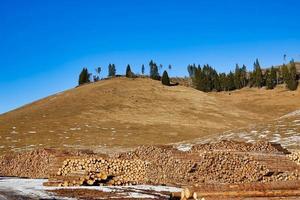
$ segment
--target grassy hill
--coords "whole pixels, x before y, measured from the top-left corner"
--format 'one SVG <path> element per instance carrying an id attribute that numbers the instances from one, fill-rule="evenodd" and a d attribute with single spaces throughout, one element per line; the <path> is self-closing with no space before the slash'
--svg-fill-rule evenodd
<path id="1" fill-rule="evenodd" d="M 96 151 L 110 149 L 118 150 L 144 144 L 163 144 L 184 141 L 247 126 L 250 124 L 273 120 L 285 114 L 300 108 L 299 102 L 300 96 L 300 90 L 294 91 L 287 91 L 282 85 L 274 90 L 247 88 L 235 92 L 204 93 L 189 87 L 180 86 L 172 87 L 163 86 L 160 82 L 145 78 L 130 79 L 124 78 L 115 78 L 86 85 L 53 95 L 7 113 L 0 115 L 0 154 L 12 150 L 16 151 L 41 147 L 70 148 L 88 148 Z"/>

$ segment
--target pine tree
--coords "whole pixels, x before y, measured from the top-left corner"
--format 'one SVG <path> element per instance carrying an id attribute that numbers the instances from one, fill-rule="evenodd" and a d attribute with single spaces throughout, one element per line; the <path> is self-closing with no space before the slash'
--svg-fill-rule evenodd
<path id="1" fill-rule="evenodd" d="M 227 91 L 227 78 L 225 73 L 220 73 L 222 74 L 219 74 L 220 89 L 220 91 Z"/>
<path id="2" fill-rule="evenodd" d="M 131 78 L 133 77 L 133 73 L 132 73 L 130 65 L 128 63 L 126 70 L 126 77 Z"/>
<path id="3" fill-rule="evenodd" d="M 288 65 L 283 64 L 281 68 L 281 74 L 283 82 L 287 84 L 287 83 L 289 79 L 289 70 L 287 66 Z"/>
<path id="4" fill-rule="evenodd" d="M 222 90 L 221 87 L 220 79 L 218 73 L 217 74 L 216 70 L 213 70 L 212 78 L 213 84 L 213 90 L 217 92 L 218 92 Z"/>
<path id="5" fill-rule="evenodd" d="M 257 58 L 254 64 L 254 69 L 253 73 L 254 77 L 254 82 L 256 87 L 261 88 L 263 85 L 263 76 L 262 71 L 258 60 Z"/>
<path id="6" fill-rule="evenodd" d="M 142 73 L 143 76 L 145 72 L 145 67 L 143 63 L 141 71 Z"/>
<path id="7" fill-rule="evenodd" d="M 150 78 L 156 80 L 160 80 L 160 76 L 158 71 L 158 67 L 157 67 L 156 63 L 152 62 L 154 61 L 152 59 L 149 64 L 150 68 Z"/>
<path id="8" fill-rule="evenodd" d="M 290 66 L 287 80 L 286 85 L 289 90 L 293 90 L 292 91 L 297 89 L 298 85 L 297 73 L 295 64 L 293 60 L 290 62 Z"/>
<path id="9" fill-rule="evenodd" d="M 81 85 L 87 83 L 91 82 L 90 81 L 90 73 L 89 75 L 88 70 L 87 68 L 83 68 L 79 76 L 79 79 L 78 84 Z"/>
<path id="10" fill-rule="evenodd" d="M 248 84 L 250 88 L 255 86 L 255 77 L 254 79 L 255 75 L 254 73 L 256 72 L 253 71 L 251 72 L 249 72 L 249 77 Z"/>
<path id="11" fill-rule="evenodd" d="M 241 70 L 238 64 L 236 64 L 235 72 L 234 77 L 235 88 L 237 89 L 241 89 L 242 88 L 241 77 L 242 77 L 241 74 Z"/>
<path id="12" fill-rule="evenodd" d="M 190 69 L 192 70 L 193 74 L 192 78 L 193 84 L 195 88 L 201 91 L 205 91 L 204 82 L 204 75 L 203 73 L 200 64 L 197 68 L 195 64 L 194 65 L 190 65 Z"/>
<path id="13" fill-rule="evenodd" d="M 108 77 L 114 77 L 116 74 L 116 69 L 114 64 L 109 64 L 108 69 Z"/>
<path id="14" fill-rule="evenodd" d="M 241 71 L 241 79 L 242 87 L 246 87 L 248 83 L 247 74 L 247 67 L 244 65 L 243 64 Z"/>
<path id="15" fill-rule="evenodd" d="M 195 67 L 194 69 L 193 65 L 188 65 L 187 69 L 189 74 L 190 79 L 191 78 L 194 77 L 195 73 Z"/>
<path id="16" fill-rule="evenodd" d="M 273 86 L 275 88 L 277 84 L 277 74 L 276 70 L 272 65 L 270 72 L 270 74 Z"/>
<path id="17" fill-rule="evenodd" d="M 163 73 L 162 78 L 162 83 L 163 85 L 170 86 L 170 80 L 167 72 L 166 69 Z"/>
<path id="18" fill-rule="evenodd" d="M 266 88 L 269 89 L 274 89 L 274 85 L 275 86 L 272 78 L 271 71 L 268 69 L 267 69 L 265 74 L 266 76 Z"/>
<path id="19" fill-rule="evenodd" d="M 230 72 L 227 77 L 227 90 L 230 91 L 237 89 L 235 88 L 234 79 L 234 75 L 230 70 Z"/>

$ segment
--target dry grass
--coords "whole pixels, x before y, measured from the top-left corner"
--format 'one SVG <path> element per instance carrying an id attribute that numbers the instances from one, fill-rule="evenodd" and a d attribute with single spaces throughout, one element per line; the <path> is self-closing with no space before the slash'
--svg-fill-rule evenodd
<path id="1" fill-rule="evenodd" d="M 115 78 L 75 88 L 46 98 L 0 116 L 0 154 L 12 150 L 16 151 L 38 147 L 75 148 L 87 148 L 98 150 L 131 148 L 143 144 L 163 144 L 184 141 L 247 126 L 252 124 L 270 121 L 290 112 L 300 108 L 300 90 L 292 92 L 280 87 L 274 90 L 256 89 L 243 89 L 239 91 L 215 93 L 204 93 L 191 88 L 182 86 L 170 87 L 163 86 L 160 82 L 142 78 L 135 79 Z"/>

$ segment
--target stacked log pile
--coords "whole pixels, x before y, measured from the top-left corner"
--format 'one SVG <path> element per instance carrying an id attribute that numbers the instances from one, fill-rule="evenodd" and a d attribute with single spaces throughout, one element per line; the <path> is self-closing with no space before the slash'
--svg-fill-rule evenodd
<path id="1" fill-rule="evenodd" d="M 229 151 L 248 152 L 252 152 L 271 153 L 284 153 L 282 154 L 290 153 L 285 149 L 281 147 L 282 146 L 274 143 L 273 143 L 261 141 L 254 143 L 239 142 L 235 141 L 222 140 L 222 141 L 215 143 L 198 144 L 193 146 L 190 152 L 212 151 L 218 150 L 225 151 Z"/>
<path id="2" fill-rule="evenodd" d="M 192 151 L 188 152 L 183 152 L 177 151 L 169 147 L 165 148 L 164 146 L 143 146 L 132 152 L 122 154 L 118 157 L 125 159 L 140 159 L 148 161 L 151 163 L 146 170 L 146 177 L 154 184 L 183 185 L 193 183 L 193 184 L 206 183 L 244 183 L 262 181 L 266 182 L 268 181 L 281 180 L 284 175 L 284 180 L 293 180 L 298 179 L 297 174 L 293 174 L 289 172 L 274 171 L 276 169 L 270 169 L 256 160 L 253 156 L 247 153 L 228 151 L 206 151 L 196 152 Z M 240 148 L 240 149 L 244 148 L 243 144 Z M 250 149 L 258 149 L 252 147 Z M 262 148 L 264 152 L 266 148 Z M 270 149 L 271 152 L 276 151 Z"/>
<path id="3" fill-rule="evenodd" d="M 61 166 L 50 179 L 49 185 L 69 186 L 80 185 L 120 185 L 143 184 L 153 184 L 158 185 L 162 184 L 175 186 L 205 184 L 230 184 L 239 183 L 270 182 L 284 180 L 299 180 L 300 178 L 297 165 L 287 158 L 282 152 L 278 153 L 278 148 L 275 152 L 272 145 L 265 144 L 265 146 L 260 148 L 256 145 L 223 141 L 219 146 L 229 145 L 229 149 L 238 149 L 243 151 L 204 150 L 207 149 L 216 149 L 215 144 L 201 146 L 201 149 L 193 149 L 187 152 L 183 152 L 176 149 L 171 146 L 142 146 L 133 151 L 118 154 L 112 157 L 91 157 L 66 159 Z"/>
<path id="4" fill-rule="evenodd" d="M 145 174 L 147 163 L 143 161 L 139 160 L 130 160 L 116 159 L 108 158 L 110 159 L 90 157 L 92 158 L 76 159 L 66 159 L 63 163 L 62 167 L 58 169 L 57 173 L 51 176 L 49 180 L 45 185 L 50 186 L 71 186 L 94 185 L 109 185 L 109 186 L 140 184 L 145 182 Z"/>

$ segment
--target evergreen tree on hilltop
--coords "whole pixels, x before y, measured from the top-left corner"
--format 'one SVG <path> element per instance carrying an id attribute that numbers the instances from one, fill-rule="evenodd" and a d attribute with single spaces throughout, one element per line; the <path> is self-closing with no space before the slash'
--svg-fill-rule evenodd
<path id="1" fill-rule="evenodd" d="M 163 73 L 162 78 L 162 83 L 163 85 L 170 86 L 170 80 L 167 72 L 166 69 Z"/>
<path id="2" fill-rule="evenodd" d="M 289 79 L 289 70 L 287 66 L 288 65 L 283 64 L 281 68 L 281 74 L 283 81 L 283 82 L 287 84 L 287 83 Z"/>
<path id="3" fill-rule="evenodd" d="M 201 91 L 205 91 L 204 79 L 204 75 L 200 65 L 197 68 L 195 64 L 193 65 L 191 65 L 190 68 L 191 69 L 193 73 L 193 77 L 192 78 L 193 84 L 195 88 Z"/>
<path id="4" fill-rule="evenodd" d="M 237 89 L 241 89 L 242 88 L 242 84 L 241 81 L 242 75 L 241 70 L 238 64 L 236 64 L 235 72 L 234 77 L 235 88 Z"/>
<path id="5" fill-rule="evenodd" d="M 195 67 L 192 65 L 188 65 L 187 69 L 189 74 L 189 77 L 192 78 L 194 77 L 195 73 Z"/>
<path id="6" fill-rule="evenodd" d="M 81 85 L 87 83 L 91 82 L 90 81 L 90 73 L 89 75 L 88 70 L 87 68 L 83 68 L 79 76 L 79 79 L 78 84 Z"/>
<path id="7" fill-rule="evenodd" d="M 108 77 L 114 77 L 116 74 L 116 68 L 114 64 L 109 64 L 108 69 Z"/>
<path id="8" fill-rule="evenodd" d="M 220 91 L 227 91 L 227 77 L 225 73 L 220 73 L 222 74 L 219 74 L 220 89 Z"/>
<path id="9" fill-rule="evenodd" d="M 267 69 L 265 74 L 266 78 L 266 88 L 269 89 L 274 89 L 275 85 L 275 83 L 274 83 L 272 78 L 271 71 L 268 69 Z"/>
<path id="10" fill-rule="evenodd" d="M 128 63 L 126 70 L 126 77 L 131 78 L 133 77 L 133 73 L 132 73 L 130 65 Z"/>
<path id="11" fill-rule="evenodd" d="M 204 92 L 208 92 L 212 91 L 213 87 L 211 72 L 211 70 L 212 70 L 208 64 L 206 65 L 204 65 L 202 70 L 203 76 L 202 74 L 203 78 L 203 90 Z"/>
<path id="12" fill-rule="evenodd" d="M 145 72 L 145 67 L 143 63 L 141 70 L 143 76 Z"/>
<path id="13" fill-rule="evenodd" d="M 150 78 L 156 80 L 160 80 L 160 76 L 158 71 L 158 67 L 157 67 L 156 63 L 152 62 L 154 61 L 152 59 L 149 64 L 150 70 Z"/>
<path id="14" fill-rule="evenodd" d="M 276 75 L 276 85 L 281 84 L 283 83 L 281 71 L 281 68 L 274 68 Z"/>
<path id="15" fill-rule="evenodd" d="M 277 70 L 272 66 L 270 71 L 270 75 L 271 77 L 272 83 L 274 87 L 275 88 L 277 84 Z"/>
<path id="16" fill-rule="evenodd" d="M 214 69 L 212 69 L 211 73 L 212 81 L 213 87 L 212 85 L 212 90 L 217 92 L 221 91 L 221 86 L 219 76 L 216 70 Z"/>
<path id="17" fill-rule="evenodd" d="M 257 58 L 254 64 L 254 69 L 253 73 L 254 77 L 254 82 L 256 87 L 261 88 L 263 85 L 263 76 L 262 71 L 258 60 Z"/>
<path id="18" fill-rule="evenodd" d="M 243 65 L 241 71 L 241 81 L 242 87 L 246 87 L 248 83 L 247 73 L 247 69 L 245 65 Z"/>
<path id="19" fill-rule="evenodd" d="M 234 79 L 234 75 L 230 70 L 230 72 L 227 76 L 227 80 L 228 78 L 227 83 L 227 90 L 230 91 L 237 89 L 235 88 Z"/>
<path id="20" fill-rule="evenodd" d="M 296 90 L 298 86 L 298 81 L 296 67 L 294 61 L 291 61 L 290 63 L 289 74 L 288 72 L 288 77 L 286 85 L 289 90 Z"/>

